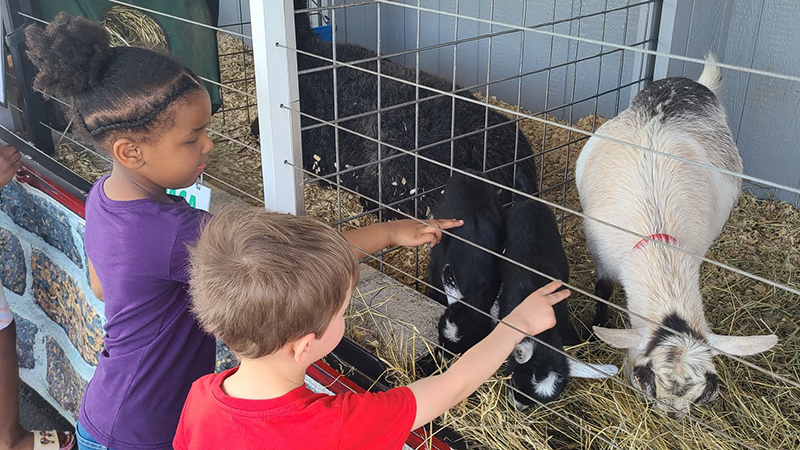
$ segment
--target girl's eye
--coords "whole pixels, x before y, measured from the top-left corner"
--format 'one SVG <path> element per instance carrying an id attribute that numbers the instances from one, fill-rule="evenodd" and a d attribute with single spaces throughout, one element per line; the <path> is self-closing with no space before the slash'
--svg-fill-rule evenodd
<path id="1" fill-rule="evenodd" d="M 190 141 L 187 141 L 186 144 L 189 145 L 196 143 L 198 140 L 198 138 L 196 138 Z"/>

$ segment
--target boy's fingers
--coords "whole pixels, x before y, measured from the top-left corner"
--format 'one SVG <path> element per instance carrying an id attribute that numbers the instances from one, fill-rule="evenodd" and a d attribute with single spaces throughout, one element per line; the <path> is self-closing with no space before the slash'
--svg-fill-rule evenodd
<path id="1" fill-rule="evenodd" d="M 542 295 L 548 295 L 552 293 L 562 286 L 562 282 L 557 280 L 551 282 L 544 286 L 538 289 L 535 293 Z"/>
<path id="2" fill-rule="evenodd" d="M 437 243 L 441 240 L 442 236 L 442 232 L 433 226 L 431 224 L 423 229 L 422 230 L 422 236 L 426 235 L 430 236 L 430 239 Z"/>
<path id="3" fill-rule="evenodd" d="M 560 302 L 565 299 L 571 295 L 571 291 L 564 289 L 566 290 L 559 291 L 546 296 L 547 301 L 550 305 L 554 305 Z"/>

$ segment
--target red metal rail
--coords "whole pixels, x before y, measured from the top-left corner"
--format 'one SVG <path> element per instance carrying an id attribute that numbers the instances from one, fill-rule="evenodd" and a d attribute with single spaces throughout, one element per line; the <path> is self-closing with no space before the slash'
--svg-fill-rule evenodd
<path id="1" fill-rule="evenodd" d="M 51 181 L 44 175 L 27 164 L 23 163 L 23 167 L 19 169 L 16 175 L 17 181 L 28 184 L 44 192 L 69 209 L 83 218 L 85 218 L 85 202 L 72 194 L 57 184 Z"/>

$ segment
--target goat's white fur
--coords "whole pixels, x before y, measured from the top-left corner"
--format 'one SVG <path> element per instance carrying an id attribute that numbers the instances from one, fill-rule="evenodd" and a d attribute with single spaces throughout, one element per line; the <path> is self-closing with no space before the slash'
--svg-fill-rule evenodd
<path id="1" fill-rule="evenodd" d="M 456 279 L 451 267 L 447 263 L 442 274 L 443 289 L 447 297 L 448 305 L 451 305 L 463 299 L 463 295 L 458 287 Z M 450 277 L 447 276 L 449 273 Z"/>
<path id="2" fill-rule="evenodd" d="M 532 384 L 536 393 L 541 397 L 550 397 L 554 395 L 558 384 L 562 379 L 561 375 L 557 372 L 552 371 L 545 378 L 538 382 L 535 378 L 532 380 Z"/>
<path id="3" fill-rule="evenodd" d="M 569 373 L 571 377 L 580 378 L 601 379 L 611 377 L 617 374 L 619 370 L 617 366 L 608 364 L 592 364 L 570 359 L 568 359 Z"/>
<path id="4" fill-rule="evenodd" d="M 691 403 L 703 391 L 705 372 L 715 373 L 712 359 L 713 351 L 676 335 L 665 340 L 645 358 L 645 345 L 658 327 L 636 316 L 643 316 L 657 322 L 674 313 L 721 351 L 736 355 L 754 354 L 768 349 L 777 342 L 776 336 L 734 337 L 713 335 L 705 319 L 699 281 L 700 259 L 651 242 L 633 251 L 640 238 L 588 219 L 584 223 L 588 247 L 595 261 L 599 279 L 611 279 L 620 283 L 625 289 L 632 330 L 595 329 L 597 336 L 612 346 L 629 349 L 628 371 L 635 365 L 651 363 L 656 380 L 656 398 L 686 413 Z M 703 256 L 721 231 L 739 196 L 741 182 L 740 178 L 593 136 L 584 147 L 576 164 L 576 180 L 583 211 L 587 215 L 646 236 L 656 233 L 666 233 L 676 238 L 678 248 Z M 718 102 L 711 106 L 665 120 L 659 105 L 655 104 L 655 115 L 649 114 L 641 107 L 632 106 L 599 128 L 597 134 L 738 173 L 742 173 L 742 162 L 730 133 L 724 108 Z M 698 81 L 719 97 L 722 87 L 719 67 L 707 65 Z M 684 386 L 687 391 L 675 390 L 674 386 Z M 716 61 L 710 55 L 706 61 Z"/>
<path id="5" fill-rule="evenodd" d="M 444 324 L 442 331 L 443 336 L 451 342 L 456 343 L 460 341 L 462 336 L 459 333 L 458 326 L 454 323 L 447 319 Z"/>

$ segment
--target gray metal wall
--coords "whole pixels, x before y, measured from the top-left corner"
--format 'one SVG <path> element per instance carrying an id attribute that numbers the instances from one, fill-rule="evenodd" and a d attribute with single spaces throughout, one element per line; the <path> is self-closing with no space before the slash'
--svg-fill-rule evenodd
<path id="1" fill-rule="evenodd" d="M 600 46 L 531 32 L 526 32 L 523 46 L 522 33 L 515 33 L 491 39 L 484 39 L 458 44 L 455 54 L 452 45 L 419 53 L 420 69 L 452 79 L 454 65 L 456 81 L 463 87 L 515 77 L 520 73 L 520 59 L 523 74 L 587 57 L 583 62 L 524 77 L 518 103 L 519 82 L 515 79 L 489 86 L 489 94 L 515 105 L 519 103 L 526 109 L 537 112 L 555 109 L 551 113 L 555 117 L 576 120 L 597 110 L 601 115 L 612 116 L 627 106 L 639 87 L 616 88 L 644 76 L 643 58 L 635 52 L 618 52 L 600 58 L 587 58 L 600 52 Z M 391 54 L 501 31 L 506 28 L 429 12 L 419 13 L 419 46 L 417 42 L 417 10 L 382 3 L 380 15 L 381 54 Z M 458 14 L 511 24 L 532 26 L 622 7 L 637 2 L 632 0 L 528 0 L 526 16 L 523 21 L 523 1 L 494 0 L 494 12 L 492 17 L 492 0 L 458 0 Z M 654 27 L 650 14 L 655 5 L 647 4 L 585 19 L 568 21 L 540 29 L 564 34 L 632 45 L 649 37 L 646 29 Z M 337 24 L 336 41 L 355 43 L 377 51 L 378 45 L 378 7 L 375 3 L 335 10 L 327 16 Z M 248 0 L 221 0 L 220 22 L 221 26 L 249 20 Z M 455 14 L 457 0 L 421 0 L 421 7 Z M 415 66 L 416 56 L 412 54 L 395 59 L 404 64 Z M 249 25 L 228 27 L 233 31 L 249 33 Z M 574 101 L 580 101 L 572 108 L 554 109 Z M 595 103 L 598 92 L 608 92 Z M 408 5 L 416 5 L 418 0 L 405 0 Z M 459 29 L 455 35 L 456 21 Z"/>
<path id="2" fill-rule="evenodd" d="M 667 0 L 676 3 L 677 9 L 675 14 L 672 53 L 701 58 L 710 49 L 725 63 L 791 75 L 800 75 L 800 34 L 797 27 L 800 22 L 800 3 L 796 0 Z M 746 174 L 800 189 L 800 83 L 728 70 L 722 70 L 727 89 L 724 100 L 731 127 L 742 155 Z M 670 61 L 666 69 L 669 76 L 685 76 L 695 79 L 703 69 L 697 64 Z M 800 206 L 800 196 L 789 192 L 771 189 L 754 189 L 761 196 L 772 195 Z"/>
<path id="3" fill-rule="evenodd" d="M 599 54 L 601 46 L 527 31 L 524 38 L 524 52 L 521 32 L 493 38 L 458 44 L 454 60 L 453 45 L 419 54 L 421 69 L 452 79 L 454 65 L 456 81 L 464 87 L 515 77 L 520 73 L 520 59 L 523 74 Z M 644 75 L 641 55 L 629 51 L 616 53 L 524 77 L 520 102 L 525 109 L 538 112 L 585 99 L 570 109 L 564 108 L 551 112 L 555 117 L 576 119 L 595 112 L 595 97 L 599 92 L 614 91 L 601 96 L 597 106 L 599 114 L 614 116 L 619 108 L 625 108 L 639 87 L 627 87 L 618 92 L 614 90 Z M 424 11 L 419 14 L 419 45 L 417 45 L 417 10 L 384 3 L 381 7 L 381 54 L 392 54 L 404 51 L 502 31 L 506 28 Z M 541 30 L 617 43 L 631 44 L 645 40 L 647 36 L 646 27 L 653 26 L 649 13 L 655 5 L 644 5 L 610 13 L 543 27 Z M 509 24 L 530 26 L 586 15 L 635 3 L 627 0 L 528 0 L 526 16 L 523 21 L 523 1 L 494 0 L 493 21 Z M 377 51 L 378 14 L 376 5 L 364 5 L 336 11 L 337 40 L 356 43 Z M 492 0 L 459 0 L 457 14 L 485 19 L 492 18 Z M 512 104 L 518 104 L 518 81 L 514 79 L 489 86 L 489 94 Z M 421 0 L 421 7 L 451 13 L 456 13 L 456 0 Z M 416 65 L 416 56 L 412 54 L 395 59 L 410 66 Z M 417 5 L 416 0 L 406 0 L 406 4 Z M 602 51 L 614 50 L 607 47 Z"/>

